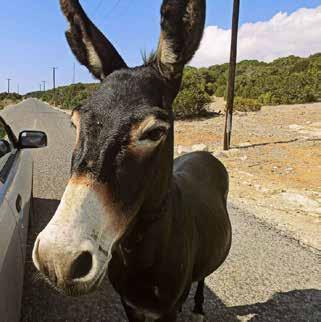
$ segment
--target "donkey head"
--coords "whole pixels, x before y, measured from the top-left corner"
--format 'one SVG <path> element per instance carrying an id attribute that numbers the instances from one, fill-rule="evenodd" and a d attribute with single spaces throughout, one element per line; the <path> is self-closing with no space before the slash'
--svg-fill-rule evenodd
<path id="1" fill-rule="evenodd" d="M 161 10 L 161 35 L 157 51 L 150 61 L 139 67 L 129 69 L 114 47 L 89 19 L 83 10 L 78 0 L 61 0 L 62 11 L 69 22 L 69 29 L 65 34 L 73 52 L 80 62 L 86 66 L 93 75 L 103 81 L 100 89 L 82 106 L 75 109 L 72 114 L 72 122 L 76 128 L 77 136 L 72 158 L 71 177 L 56 213 L 48 225 L 38 236 L 33 251 L 33 260 L 36 266 L 50 281 L 54 286 L 71 295 L 89 292 L 99 285 L 105 274 L 112 255 L 112 246 L 122 238 L 131 225 L 139 220 L 140 216 L 159 212 L 166 200 L 172 174 L 173 146 L 173 118 L 171 106 L 180 86 L 184 65 L 191 59 L 199 44 L 204 27 L 205 15 L 205 0 L 164 0 Z"/>

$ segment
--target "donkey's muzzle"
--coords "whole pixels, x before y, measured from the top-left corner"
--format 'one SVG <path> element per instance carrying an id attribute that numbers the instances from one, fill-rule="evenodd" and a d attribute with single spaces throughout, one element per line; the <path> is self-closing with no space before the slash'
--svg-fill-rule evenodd
<path id="1" fill-rule="evenodd" d="M 77 253 L 72 252 L 65 249 L 58 254 L 54 244 L 47 240 L 46 239 L 42 240 L 40 235 L 35 242 L 33 253 L 33 260 L 37 268 L 49 281 L 52 285 L 60 289 L 70 295 L 72 295 L 70 289 L 73 289 L 78 295 L 81 293 L 81 289 L 89 290 L 95 283 L 97 274 L 94 263 L 96 261 L 95 256 L 90 250 L 82 250 Z M 78 287 L 80 291 L 76 291 Z"/>

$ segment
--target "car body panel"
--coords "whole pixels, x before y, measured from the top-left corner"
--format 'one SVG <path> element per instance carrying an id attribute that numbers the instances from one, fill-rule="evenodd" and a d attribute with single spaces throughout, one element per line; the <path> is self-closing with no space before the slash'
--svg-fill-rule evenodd
<path id="1" fill-rule="evenodd" d="M 11 150 L 6 154 L 2 154 L 0 158 L 0 322 L 16 322 L 20 321 L 21 302 L 23 287 L 24 267 L 30 207 L 32 195 L 32 173 L 33 167 L 31 153 L 28 151 L 18 149 L 17 141 L 9 126 L 0 118 L 0 139 L 10 143 Z"/>
<path id="2" fill-rule="evenodd" d="M 28 227 L 29 221 L 30 205 L 32 194 L 32 167 L 33 169 L 31 153 L 28 151 L 19 151 L 16 157 L 16 159 L 12 167 L 11 172 L 7 180 L 8 184 L 8 188 L 6 192 L 5 197 L 7 200 L 16 219 L 18 227 L 21 243 L 21 248 L 23 256 L 23 259 L 25 259 Z M 20 211 L 17 207 L 18 202 L 20 206 Z"/>
<path id="3" fill-rule="evenodd" d="M 24 263 L 22 256 L 20 241 L 19 230 L 15 218 L 7 201 L 3 199 L 0 206 L 1 207 L 0 216 L 0 241 L 1 245 L 0 260 L 1 265 L 0 268 L 0 314 L 2 322 L 12 322 L 19 321 L 20 317 L 20 310 L 22 294 Z"/>

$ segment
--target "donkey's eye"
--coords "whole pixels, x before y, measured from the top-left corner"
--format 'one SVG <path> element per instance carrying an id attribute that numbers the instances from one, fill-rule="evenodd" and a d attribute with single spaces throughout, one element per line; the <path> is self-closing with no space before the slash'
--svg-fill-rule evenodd
<path id="1" fill-rule="evenodd" d="M 164 127 L 159 127 L 149 130 L 142 134 L 142 135 L 139 140 L 141 141 L 146 140 L 148 140 L 156 142 L 160 140 L 165 134 L 167 129 Z"/>

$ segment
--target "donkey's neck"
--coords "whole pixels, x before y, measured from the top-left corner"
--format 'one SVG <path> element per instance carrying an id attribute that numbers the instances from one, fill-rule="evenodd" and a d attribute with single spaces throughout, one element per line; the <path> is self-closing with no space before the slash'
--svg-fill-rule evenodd
<path id="1" fill-rule="evenodd" d="M 136 267 L 141 266 L 138 259 L 141 259 L 143 268 L 153 265 L 153 259 L 160 249 L 164 248 L 169 235 L 171 231 L 171 227 L 172 221 L 170 208 L 171 202 L 169 193 L 166 196 L 156 209 L 146 211 L 142 210 L 137 214 L 137 216 L 133 221 L 131 226 L 119 244 L 119 250 L 123 263 L 129 266 L 132 261 L 134 261 Z"/>

